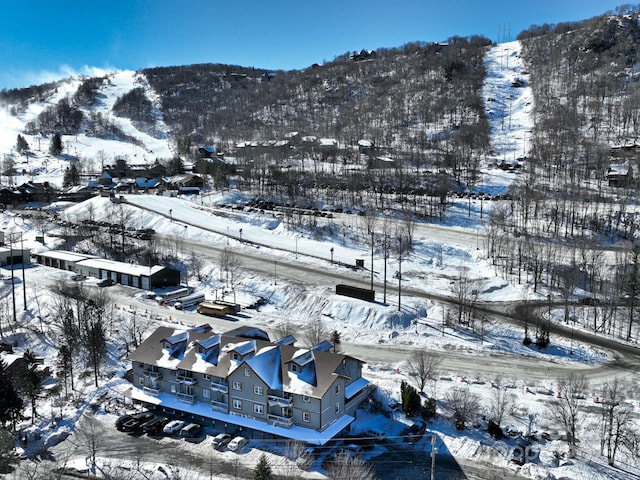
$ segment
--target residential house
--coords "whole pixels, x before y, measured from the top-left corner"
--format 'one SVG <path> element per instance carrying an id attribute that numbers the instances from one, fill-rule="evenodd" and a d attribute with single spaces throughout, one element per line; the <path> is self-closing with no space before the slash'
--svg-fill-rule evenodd
<path id="1" fill-rule="evenodd" d="M 345 430 L 355 418 L 356 408 L 367 398 L 371 385 L 362 376 L 362 362 L 350 356 L 330 352 L 325 343 L 309 348 L 296 347 L 291 338 L 270 342 L 267 333 L 257 328 L 245 327 L 221 334 L 214 333 L 210 325 L 206 324 L 189 330 L 159 327 L 129 356 L 133 367 L 133 383 L 132 396 L 135 401 L 167 411 L 194 415 L 206 422 L 220 422 L 226 425 L 249 429 L 255 434 L 298 440 L 321 445 Z"/>
<path id="2" fill-rule="evenodd" d="M 611 164 L 608 170 L 607 175 L 608 182 L 610 187 L 625 187 L 629 186 L 632 180 L 632 171 L 631 167 L 627 164 Z"/>

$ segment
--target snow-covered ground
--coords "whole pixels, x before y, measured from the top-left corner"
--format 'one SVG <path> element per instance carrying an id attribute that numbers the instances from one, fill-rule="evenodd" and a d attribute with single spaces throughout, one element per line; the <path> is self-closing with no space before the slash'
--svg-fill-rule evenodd
<path id="1" fill-rule="evenodd" d="M 432 433 L 436 435 L 439 455 L 450 454 L 462 461 L 491 464 L 531 478 L 631 478 L 627 474 L 602 467 L 597 451 L 599 443 L 597 418 L 590 417 L 580 424 L 581 451 L 577 459 L 557 461 L 553 453 L 566 451 L 566 445 L 558 439 L 560 429 L 551 419 L 547 408 L 555 393 L 554 378 L 531 381 L 526 368 L 573 368 L 582 371 L 607 364 L 607 353 L 573 341 L 553 338 L 551 347 L 543 351 L 521 345 L 522 331 L 489 319 L 480 332 L 441 327 L 446 305 L 437 301 L 404 294 L 400 311 L 395 296 L 389 294 L 386 305 L 380 301 L 381 290 L 376 286 L 378 303 L 370 304 L 335 296 L 327 286 L 310 284 L 304 290 L 280 277 L 277 281 L 247 273 L 237 289 L 238 301 L 247 304 L 258 295 L 270 298 L 270 303 L 248 317 L 259 326 L 276 329 L 286 309 L 291 322 L 302 330 L 309 318 L 323 318 L 340 331 L 345 350 L 352 346 L 425 348 L 454 356 L 468 356 L 469 367 L 443 368 L 439 378 L 426 391 L 441 400 L 448 389 L 462 386 L 481 396 L 485 405 L 496 388 L 505 387 L 516 396 L 516 411 L 502 425 L 520 433 L 549 431 L 549 439 L 537 443 L 529 463 L 520 468 L 510 461 L 517 439 L 496 441 L 487 436 L 483 422 L 462 433 L 456 431 L 441 401 L 438 419 L 428 425 L 428 432 L 412 449 L 428 456 Z M 244 201 L 240 193 L 232 191 L 199 198 L 173 198 L 145 195 L 127 195 L 125 206 L 134 212 L 131 228 L 152 228 L 160 235 L 253 253 L 258 251 L 271 258 L 308 264 L 322 270 L 332 269 L 343 274 L 353 274 L 349 268 L 330 264 L 331 256 L 336 263 L 353 264 L 356 257 L 371 261 L 365 240 L 357 235 L 312 237 L 303 230 L 290 231 L 279 217 L 220 209 L 216 205 Z M 392 274 L 401 268 L 403 288 L 452 297 L 452 284 L 463 268 L 468 279 L 478 286 L 480 302 L 498 303 L 537 299 L 526 287 L 514 285 L 497 276 L 489 262 L 482 256 L 478 201 L 458 200 L 449 211 L 444 226 L 418 225 L 414 250 L 400 262 L 396 257 L 388 260 L 389 285 L 398 285 Z M 487 55 L 488 79 L 483 92 L 490 116 L 495 160 L 513 161 L 526 155 L 531 127 L 532 99 L 516 41 L 491 48 Z M 43 416 L 33 426 L 21 425 L 25 431 L 42 437 L 26 446 L 29 454 L 52 445 L 73 431 L 82 414 L 93 409 L 101 423 L 111 426 L 117 417 L 113 411 L 128 385 L 121 377 L 128 365 L 114 356 L 98 389 L 93 388 L 91 379 L 77 380 L 78 402 L 73 405 L 55 405 L 44 399 L 38 407 Z M 74 155 L 97 158 L 100 151 L 145 160 L 173 156 L 165 135 L 147 136 L 122 119 L 113 119 L 124 131 L 144 141 L 145 148 L 83 136 L 64 138 Z M 390 399 L 399 400 L 399 384 L 408 379 L 404 360 L 368 359 L 364 374 Z M 31 295 L 13 337 L 49 359 L 55 355 L 55 343 L 37 334 L 41 320 L 34 315 L 39 309 Z M 49 139 L 26 138 L 34 151 L 26 170 L 40 169 L 37 180 L 59 183 L 67 161 L 52 159 L 47 153 Z M 390 442 L 401 441 L 400 435 L 415 421 L 398 414 L 390 418 L 360 412 L 351 433 L 375 429 L 385 431 Z M 118 315 L 152 316 L 155 322 L 194 324 L 201 320 L 194 312 L 180 315 L 170 310 L 150 315 L 151 307 L 140 295 L 118 305 Z M 113 204 L 106 199 L 95 198 L 79 204 L 57 205 L 62 217 L 76 222 L 88 216 L 109 216 Z M 38 113 L 35 108 L 15 119 L 0 109 L 0 152 L 10 153 L 24 124 Z M 110 82 L 103 87 L 106 101 L 95 108 L 109 110 L 109 102 L 138 85 L 144 85 L 144 80 L 131 71 L 110 74 Z M 1 230 L 22 232 L 25 245 L 36 252 L 44 247 L 34 239 L 40 233 L 31 222 L 7 212 L 0 217 Z M 224 451 L 222 458 L 252 466 L 265 450 L 272 464 L 293 466 L 278 451 L 256 441 L 240 456 Z M 484 191 L 504 191 L 517 175 L 483 166 Z M 189 283 L 212 297 L 224 286 L 215 261 L 210 261 L 204 269 L 210 274 L 201 284 L 190 278 Z M 192 443 L 163 438 L 160 442 L 202 456 L 211 454 L 210 442 Z M 38 266 L 28 271 L 27 284 L 63 277 L 66 273 Z M 513 359 L 514 368 L 510 375 L 493 373 L 489 364 L 494 356 L 497 362 L 503 355 Z M 341 215 L 332 220 L 357 233 L 362 226 L 357 216 Z M 376 255 L 373 267 L 376 283 L 383 281 L 384 261 Z M 57 97 L 73 93 L 80 80 L 71 80 L 58 90 Z M 379 461 L 385 447 L 378 446 L 364 456 L 374 462 Z M 636 409 L 640 398 L 636 384 L 628 384 Z M 63 419 L 52 425 L 48 413 L 61 409 Z M 586 407 L 592 407 L 596 384 L 583 401 Z M 148 479 L 157 474 L 158 461 L 149 464 Z M 75 455 L 78 465 L 87 468 L 81 448 Z M 319 470 L 298 474 L 321 479 L 323 471 Z M 55 247 L 57 240 L 48 234 L 45 239 L 47 248 Z M 3 284 L 0 294 L 7 301 L 11 291 Z M 635 460 L 621 455 L 620 462 L 628 463 Z M 492 208 L 487 201 L 483 206 L 485 214 Z M 102 465 L 114 459 L 99 458 Z M 15 178 L 18 184 L 31 178 Z M 523 86 L 512 86 L 520 78 Z"/>

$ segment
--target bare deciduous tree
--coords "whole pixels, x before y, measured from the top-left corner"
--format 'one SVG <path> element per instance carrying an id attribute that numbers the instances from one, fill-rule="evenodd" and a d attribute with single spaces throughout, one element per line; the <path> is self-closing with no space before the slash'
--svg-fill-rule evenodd
<path id="1" fill-rule="evenodd" d="M 617 376 L 616 378 L 604 384 L 600 403 L 601 409 L 601 435 L 600 452 L 604 455 L 606 450 L 607 461 L 609 465 L 614 465 L 617 452 L 625 437 L 629 428 L 629 423 L 633 414 L 633 407 L 625 402 L 625 397 L 622 391 L 622 385 Z"/>
<path id="2" fill-rule="evenodd" d="M 587 387 L 586 377 L 581 374 L 571 373 L 556 380 L 557 392 L 556 398 L 551 401 L 548 408 L 550 412 L 562 425 L 565 430 L 571 458 L 575 455 L 576 443 L 576 434 L 578 421 L 581 411 L 581 398 L 583 398 Z"/>
<path id="3" fill-rule="evenodd" d="M 343 451 L 338 453 L 328 468 L 329 478 L 335 480 L 343 480 L 347 479 L 352 480 L 373 480 L 375 477 L 374 473 L 371 467 L 364 462 L 361 458 L 349 454 Z"/>
<path id="4" fill-rule="evenodd" d="M 312 319 L 308 322 L 304 332 L 304 337 L 303 339 L 306 344 L 310 346 L 316 345 L 321 342 L 328 339 L 330 334 L 329 330 L 321 319 L 317 318 L 318 319 Z"/>
<path id="5" fill-rule="evenodd" d="M 419 389 L 421 393 L 423 393 L 426 385 L 429 380 L 435 379 L 442 360 L 432 352 L 423 349 L 414 350 L 412 357 L 407 361 L 408 365 L 408 375 L 414 382 Z"/>
<path id="6" fill-rule="evenodd" d="M 464 430 L 467 424 L 478 412 L 480 408 L 480 396 L 472 392 L 467 388 L 452 388 L 445 394 L 445 403 L 452 412 L 455 421 L 455 425 L 458 430 Z"/>
<path id="7" fill-rule="evenodd" d="M 491 393 L 488 399 L 487 414 L 488 419 L 494 421 L 499 427 L 506 416 L 511 414 L 515 405 L 515 395 L 510 392 L 504 387 L 499 384 L 499 381 L 495 381 L 496 385 L 491 389 Z"/>

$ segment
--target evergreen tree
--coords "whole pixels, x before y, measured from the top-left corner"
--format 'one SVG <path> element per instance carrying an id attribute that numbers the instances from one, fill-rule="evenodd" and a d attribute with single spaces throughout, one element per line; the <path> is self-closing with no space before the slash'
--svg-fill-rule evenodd
<path id="1" fill-rule="evenodd" d="M 181 174 L 185 172 L 185 167 L 183 161 L 180 157 L 175 156 L 168 162 L 167 167 L 167 175 L 171 176 L 172 175 Z"/>
<path id="2" fill-rule="evenodd" d="M 62 140 L 60 135 L 59 133 L 55 133 L 51 139 L 49 149 L 50 154 L 56 156 L 61 154 L 63 150 Z"/>
<path id="3" fill-rule="evenodd" d="M 23 153 L 29 151 L 30 148 L 29 145 L 23 136 L 19 134 L 17 137 L 16 149 L 19 153 Z"/>
<path id="4" fill-rule="evenodd" d="M 73 368 L 72 357 L 71 352 L 68 346 L 63 344 L 60 348 L 58 354 L 56 365 L 58 375 L 62 375 L 64 383 L 65 394 L 65 398 L 68 398 L 68 384 L 70 379 L 71 386 L 72 390 L 74 388 L 73 381 Z"/>
<path id="5" fill-rule="evenodd" d="M 22 410 L 22 402 L 15 389 L 14 384 L 9 377 L 7 373 L 7 364 L 0 358 L 0 422 L 3 426 L 8 422 L 13 422 L 19 415 Z"/>
<path id="6" fill-rule="evenodd" d="M 15 442 L 13 434 L 9 431 L 5 429 L 0 429 L 0 474 L 5 474 L 10 473 L 13 469 L 12 465 L 18 463 L 19 459 L 15 451 Z"/>
<path id="7" fill-rule="evenodd" d="M 332 330 L 330 337 L 330 340 L 333 345 L 333 353 L 337 353 L 339 350 L 339 346 L 341 342 L 341 337 L 340 333 L 336 330 Z"/>
<path id="8" fill-rule="evenodd" d="M 34 423 L 37 413 L 36 408 L 38 399 L 42 389 L 41 379 L 37 369 L 38 365 L 35 355 L 31 351 L 26 350 L 23 355 L 24 361 L 16 375 L 15 379 L 18 389 L 18 391 L 29 399 L 31 406 L 32 423 Z"/>
<path id="9" fill-rule="evenodd" d="M 401 393 L 402 408 L 407 416 L 414 416 L 420 413 L 421 407 L 421 400 L 417 390 L 413 387 L 403 380 L 400 387 Z"/>
<path id="10" fill-rule="evenodd" d="M 66 188 L 73 186 L 79 185 L 80 179 L 79 172 L 74 162 L 71 166 L 66 168 L 63 177 L 63 187 Z"/>
<path id="11" fill-rule="evenodd" d="M 269 480 L 273 478 L 272 470 L 265 455 L 263 453 L 260 457 L 258 462 L 253 472 L 252 480 Z"/>

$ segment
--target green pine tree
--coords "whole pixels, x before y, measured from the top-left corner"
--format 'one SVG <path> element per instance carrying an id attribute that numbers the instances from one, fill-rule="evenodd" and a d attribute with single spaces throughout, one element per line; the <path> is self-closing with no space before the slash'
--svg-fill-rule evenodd
<path id="1" fill-rule="evenodd" d="M 25 138 L 21 135 L 19 134 L 17 137 L 16 149 L 19 153 L 23 153 L 29 151 L 30 148 L 28 143 Z"/>
<path id="2" fill-rule="evenodd" d="M 258 462 L 253 472 L 252 480 L 269 480 L 273 478 L 272 470 L 265 455 L 263 453 L 260 457 Z"/>
<path id="3" fill-rule="evenodd" d="M 49 149 L 50 154 L 56 156 L 61 154 L 63 149 L 62 141 L 61 137 L 59 133 L 55 133 L 51 139 Z"/>

